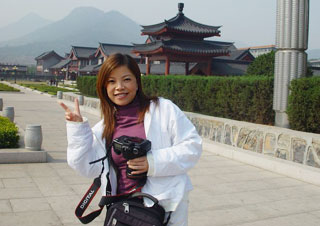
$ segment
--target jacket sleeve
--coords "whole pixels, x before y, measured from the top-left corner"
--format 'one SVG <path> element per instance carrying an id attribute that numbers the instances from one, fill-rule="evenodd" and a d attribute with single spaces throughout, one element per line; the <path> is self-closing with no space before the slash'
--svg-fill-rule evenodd
<path id="1" fill-rule="evenodd" d="M 67 121 L 67 132 L 68 142 L 67 155 L 67 159 L 69 166 L 78 172 L 83 176 L 88 177 L 97 177 L 101 173 L 102 167 L 101 163 L 91 164 L 90 166 L 89 162 L 96 160 L 105 156 L 104 152 L 104 148 L 99 141 L 95 136 L 91 129 L 87 120 L 85 119 L 83 123 L 75 122 L 71 122 Z"/>
<path id="2" fill-rule="evenodd" d="M 161 121 L 167 125 L 167 134 L 162 134 L 162 136 L 166 136 L 170 141 L 169 147 L 152 150 L 152 153 L 148 153 L 147 157 L 150 164 L 148 174 L 148 176 L 170 176 L 184 174 L 196 164 L 199 159 L 202 152 L 202 140 L 193 124 L 191 122 L 179 108 L 167 99 L 169 103 L 165 105 L 165 110 L 160 104 L 160 114 L 166 117 L 162 117 Z"/>

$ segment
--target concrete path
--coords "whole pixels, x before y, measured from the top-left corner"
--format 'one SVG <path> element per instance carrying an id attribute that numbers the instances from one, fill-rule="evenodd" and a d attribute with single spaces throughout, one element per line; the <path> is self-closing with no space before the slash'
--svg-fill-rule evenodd
<path id="1" fill-rule="evenodd" d="M 195 168 L 189 172 L 195 189 L 190 193 L 189 226 L 213 226 L 230 225 L 245 226 L 300 226 L 304 225 L 315 226 L 320 226 L 320 187 L 296 180 L 222 157 L 214 154 L 208 150 L 204 150 L 201 160 Z M 49 163 L 25 164 L 0 164 L 0 226 L 35 225 L 45 226 L 64 225 L 69 226 L 82 225 L 74 215 L 74 209 L 91 183 L 91 179 L 84 178 L 76 174 L 66 163 L 66 149 L 67 143 L 64 116 L 64 112 L 58 104 L 56 98 L 22 89 L 22 94 L 0 92 L 0 96 L 4 102 L 4 106 L 14 106 L 16 114 L 15 121 L 20 128 L 25 128 L 26 124 L 41 124 L 43 135 L 43 149 L 48 151 Z M 83 112 L 84 116 L 88 117 L 92 126 L 99 121 L 99 117 Z M 99 218 L 89 225 L 103 225 L 103 212 Z M 96 206 L 99 198 L 91 205 Z"/>

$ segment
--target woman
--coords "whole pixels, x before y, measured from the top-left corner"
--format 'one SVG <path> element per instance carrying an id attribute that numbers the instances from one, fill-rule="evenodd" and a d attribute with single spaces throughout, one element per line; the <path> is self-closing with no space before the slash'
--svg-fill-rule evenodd
<path id="1" fill-rule="evenodd" d="M 113 195 L 128 192 L 138 184 L 138 180 L 127 178 L 125 170 L 127 166 L 133 170 L 132 175 L 146 173 L 148 178 L 141 191 L 153 195 L 165 209 L 167 214 L 172 211 L 169 224 L 180 226 L 187 225 L 188 219 L 188 192 L 193 188 L 186 172 L 193 167 L 199 159 L 202 149 L 202 141 L 193 125 L 179 108 L 167 99 L 155 97 L 150 98 L 145 95 L 142 90 L 140 69 L 134 60 L 129 55 L 115 54 L 110 56 L 103 64 L 99 72 L 97 80 L 97 91 L 101 104 L 101 113 L 104 118 L 91 129 L 87 120 L 81 116 L 78 101 L 75 99 L 75 111 L 73 112 L 61 102 L 61 106 L 66 110 L 65 116 L 67 123 L 68 145 L 67 157 L 69 165 L 81 174 L 87 177 L 97 177 L 102 169 L 102 164 L 95 164 L 89 165 L 89 162 L 102 158 L 106 155 L 106 144 L 110 144 L 112 140 L 123 135 L 138 137 L 151 141 L 152 146 L 147 155 L 127 161 L 120 155 L 115 154 L 112 149 L 112 165 L 109 176 Z M 106 178 L 108 167 L 105 167 L 102 177 L 102 191 L 105 196 Z M 151 206 L 150 200 L 146 199 L 144 201 L 147 206 Z M 104 165 L 109 165 L 106 159 Z"/>

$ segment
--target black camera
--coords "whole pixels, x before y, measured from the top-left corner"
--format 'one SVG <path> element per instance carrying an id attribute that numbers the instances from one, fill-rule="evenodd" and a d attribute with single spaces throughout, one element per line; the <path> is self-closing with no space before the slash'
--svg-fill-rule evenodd
<path id="1" fill-rule="evenodd" d="M 145 156 L 147 153 L 151 148 L 151 142 L 148 140 L 136 137 L 124 136 L 119 137 L 113 140 L 113 146 L 115 153 L 119 155 L 122 154 L 125 159 L 128 160 L 136 158 L 143 156 Z M 139 174 L 132 174 L 133 169 L 130 169 L 127 165 L 126 173 L 128 178 L 135 179 L 140 179 L 146 177 L 147 173 Z"/>

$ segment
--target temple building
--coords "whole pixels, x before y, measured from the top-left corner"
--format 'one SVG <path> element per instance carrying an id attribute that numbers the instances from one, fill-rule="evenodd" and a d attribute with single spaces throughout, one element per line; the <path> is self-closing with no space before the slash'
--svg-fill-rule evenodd
<path id="1" fill-rule="evenodd" d="M 206 38 L 217 36 L 220 36 L 220 26 L 211 26 L 198 23 L 190 19 L 184 15 L 183 11 L 184 3 L 179 3 L 178 5 L 179 13 L 174 17 L 161 23 L 147 26 L 142 26 L 142 35 L 148 35 L 148 38 L 145 44 L 134 44 L 133 53 L 134 53 L 146 59 L 146 74 L 151 74 L 150 67 L 151 62 L 156 62 L 160 64 L 165 61 L 165 75 L 170 74 L 170 64 L 173 62 L 183 62 L 185 66 L 185 73 L 187 76 L 190 72 L 189 65 L 193 63 L 200 63 L 206 65 L 205 74 L 210 76 L 213 57 L 225 56 L 229 55 L 233 43 L 204 40 Z"/>

